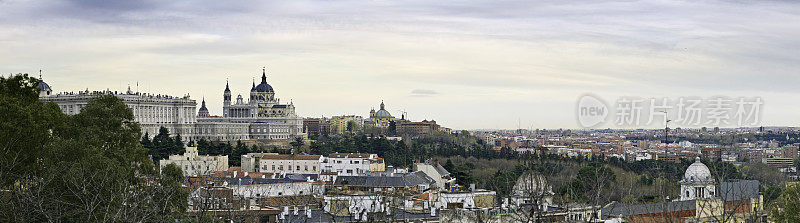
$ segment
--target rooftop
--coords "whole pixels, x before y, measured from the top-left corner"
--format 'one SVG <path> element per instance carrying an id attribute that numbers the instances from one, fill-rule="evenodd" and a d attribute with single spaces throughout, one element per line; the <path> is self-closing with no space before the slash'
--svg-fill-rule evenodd
<path id="1" fill-rule="evenodd" d="M 275 160 L 319 160 L 321 157 L 321 155 L 301 155 L 281 154 L 268 154 L 263 156 L 262 155 L 262 159 Z"/>

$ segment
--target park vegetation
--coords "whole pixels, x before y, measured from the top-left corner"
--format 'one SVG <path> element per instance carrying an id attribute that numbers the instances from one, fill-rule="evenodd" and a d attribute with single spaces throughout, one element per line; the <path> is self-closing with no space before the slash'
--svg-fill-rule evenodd
<path id="1" fill-rule="evenodd" d="M 10 77 L 0 77 L 0 222 L 166 222 L 181 216 L 187 207 L 187 193 L 181 186 L 183 175 L 177 166 L 168 166 L 162 171 L 157 170 L 148 156 L 148 151 L 139 143 L 140 127 L 133 119 L 133 112 L 116 96 L 104 95 L 92 100 L 76 115 L 64 115 L 56 104 L 43 102 L 38 99 L 37 79 L 24 75 L 15 75 Z"/>

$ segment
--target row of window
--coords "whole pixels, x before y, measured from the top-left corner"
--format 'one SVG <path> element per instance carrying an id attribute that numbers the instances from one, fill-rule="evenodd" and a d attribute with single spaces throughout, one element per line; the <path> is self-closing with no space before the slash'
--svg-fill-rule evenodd
<path id="1" fill-rule="evenodd" d="M 277 167 L 276 169 L 276 165 L 272 165 L 271 168 L 272 171 L 276 171 L 276 170 L 280 171 L 284 170 L 283 165 L 277 165 Z M 286 165 L 286 170 L 291 171 L 292 169 L 292 165 Z M 296 168 L 297 172 L 301 170 L 301 166 L 297 164 Z M 309 166 L 305 164 L 304 169 L 305 171 L 309 171 Z M 316 166 L 312 166 L 312 172 L 316 172 L 317 169 Z M 262 166 L 264 170 L 266 170 L 266 166 Z"/>

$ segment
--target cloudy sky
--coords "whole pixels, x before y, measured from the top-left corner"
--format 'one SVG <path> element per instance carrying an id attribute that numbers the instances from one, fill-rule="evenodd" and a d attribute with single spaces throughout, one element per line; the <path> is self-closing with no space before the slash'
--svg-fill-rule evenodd
<path id="1" fill-rule="evenodd" d="M 762 125 L 796 126 L 800 120 L 800 72 L 800 4 L 792 1 L 442 1 L 263 1 L 229 0 L 190 1 L 56 0 L 0 0 L 0 73 L 44 73 L 44 79 L 57 91 L 100 89 L 122 90 L 139 82 L 139 91 L 180 96 L 188 93 L 196 100 L 205 97 L 212 114 L 220 114 L 225 80 L 229 79 L 233 93 L 247 95 L 253 78 L 259 79 L 263 65 L 267 67 L 267 79 L 283 102 L 294 101 L 299 115 L 313 117 L 349 114 L 366 115 L 384 99 L 390 112 L 398 116 L 403 109 L 413 120 L 434 119 L 441 124 L 458 129 L 503 128 L 577 128 L 576 103 L 583 94 L 593 94 L 611 103 L 624 96 L 653 97 L 762 97 Z"/>

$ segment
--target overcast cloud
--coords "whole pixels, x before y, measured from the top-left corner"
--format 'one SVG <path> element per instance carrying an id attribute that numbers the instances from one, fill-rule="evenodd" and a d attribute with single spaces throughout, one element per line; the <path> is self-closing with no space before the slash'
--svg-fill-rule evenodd
<path id="1" fill-rule="evenodd" d="M 86 88 L 120 90 L 139 83 L 139 91 L 175 95 L 191 94 L 195 99 L 206 98 L 211 114 L 221 114 L 222 94 L 227 77 L 235 94 L 247 94 L 253 78 L 259 79 L 263 65 L 267 67 L 267 79 L 283 102 L 293 101 L 300 116 L 313 117 L 349 114 L 366 115 L 384 99 L 389 111 L 398 116 L 403 109 L 413 120 L 434 119 L 441 124 L 458 129 L 495 128 L 522 128 L 576 128 L 574 105 L 580 96 L 589 92 L 612 102 L 619 96 L 663 97 L 758 96 L 764 98 L 763 125 L 798 125 L 800 82 L 800 3 L 789 1 L 394 1 L 169 1 L 79 0 L 65 1 L 0 0 L 0 73 L 36 73 L 43 68 L 45 80 L 57 91 L 78 91 Z"/>

